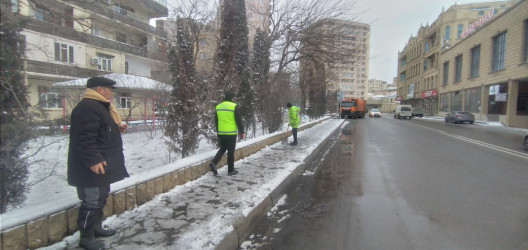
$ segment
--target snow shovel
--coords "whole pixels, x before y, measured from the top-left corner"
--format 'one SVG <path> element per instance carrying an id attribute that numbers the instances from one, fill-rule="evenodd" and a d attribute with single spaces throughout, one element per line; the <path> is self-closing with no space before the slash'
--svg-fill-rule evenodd
<path id="1" fill-rule="evenodd" d="M 281 145 L 287 145 L 288 143 L 288 135 L 289 127 L 290 127 L 288 124 L 287 130 L 285 134 L 283 139 L 281 141 Z"/>

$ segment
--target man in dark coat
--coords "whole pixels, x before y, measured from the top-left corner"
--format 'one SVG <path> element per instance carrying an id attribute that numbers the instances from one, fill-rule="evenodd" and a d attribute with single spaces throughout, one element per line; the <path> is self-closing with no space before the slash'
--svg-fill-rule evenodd
<path id="1" fill-rule="evenodd" d="M 83 98 L 72 111 L 71 118 L 70 138 L 68 158 L 68 184 L 76 187 L 81 204 L 77 221 L 81 236 L 79 246 L 85 249 L 105 249 L 104 243 L 95 239 L 95 237 L 106 237 L 115 234 L 115 230 L 102 228 L 103 215 L 103 209 L 110 191 L 110 184 L 121 180 L 129 176 L 125 166 L 121 133 L 126 131 L 126 124 L 122 124 L 121 119 L 115 108 L 111 103 L 115 81 L 101 77 L 88 78 L 86 92 Z"/>

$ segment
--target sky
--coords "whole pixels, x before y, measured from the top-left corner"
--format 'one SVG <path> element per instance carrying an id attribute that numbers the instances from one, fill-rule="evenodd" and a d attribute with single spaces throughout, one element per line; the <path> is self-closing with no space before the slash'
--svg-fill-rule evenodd
<path id="1" fill-rule="evenodd" d="M 423 25 L 430 24 L 436 20 L 442 11 L 442 7 L 446 10 L 451 6 L 455 4 L 462 4 L 492 2 L 498 2 L 491 0 L 384 0 L 348 0 L 353 2 L 357 12 L 352 14 L 357 16 L 357 21 L 371 24 L 371 41 L 369 79 L 383 80 L 389 83 L 393 83 L 393 78 L 397 76 L 397 65 L 398 51 L 402 50 L 412 34 L 415 37 L 421 23 Z M 176 6 L 180 0 L 169 0 L 168 3 L 172 6 Z"/>
<path id="2" fill-rule="evenodd" d="M 361 13 L 359 17 L 361 21 L 371 24 L 371 41 L 369 79 L 385 80 L 389 83 L 393 83 L 393 78 L 397 76 L 397 65 L 398 51 L 403 50 L 411 35 L 415 36 L 421 24 L 423 25 L 430 24 L 436 20 L 441 12 L 443 7 L 447 10 L 451 6 L 455 4 L 484 3 L 482 2 L 496 2 L 487 0 L 460 0 L 456 1 L 438 0 L 357 0 L 355 5 Z"/>

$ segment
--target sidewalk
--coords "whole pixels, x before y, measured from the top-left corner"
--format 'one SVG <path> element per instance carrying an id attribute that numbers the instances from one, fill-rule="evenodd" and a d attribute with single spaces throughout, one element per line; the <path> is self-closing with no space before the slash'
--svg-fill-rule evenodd
<path id="1" fill-rule="evenodd" d="M 208 174 L 196 180 L 175 188 L 169 192 L 158 196 L 153 200 L 133 210 L 107 219 L 104 224 L 118 230 L 120 234 L 103 240 L 109 249 L 236 249 L 249 234 L 256 221 L 267 213 L 285 192 L 287 185 L 296 176 L 304 172 L 304 162 L 310 161 L 311 156 L 321 150 L 320 145 L 346 120 L 338 119 L 330 119 L 325 122 L 299 133 L 299 146 L 274 144 L 253 155 L 235 163 L 235 168 L 239 171 L 238 175 L 228 176 L 226 167 L 220 168 L 218 176 Z M 78 249 L 79 232 L 58 243 L 42 249 Z"/>

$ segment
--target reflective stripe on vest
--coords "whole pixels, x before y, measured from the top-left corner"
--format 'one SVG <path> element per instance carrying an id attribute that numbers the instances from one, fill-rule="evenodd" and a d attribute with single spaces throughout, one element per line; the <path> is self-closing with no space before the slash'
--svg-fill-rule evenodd
<path id="1" fill-rule="evenodd" d="M 299 111 L 300 109 L 296 106 L 292 106 L 289 110 L 289 118 L 290 124 L 292 128 L 298 128 L 300 124 Z"/>
<path id="2" fill-rule="evenodd" d="M 238 128 L 236 123 L 235 116 L 234 112 L 237 104 L 228 101 L 224 101 L 216 106 L 216 111 L 218 119 L 218 135 L 237 135 L 237 130 Z"/>

